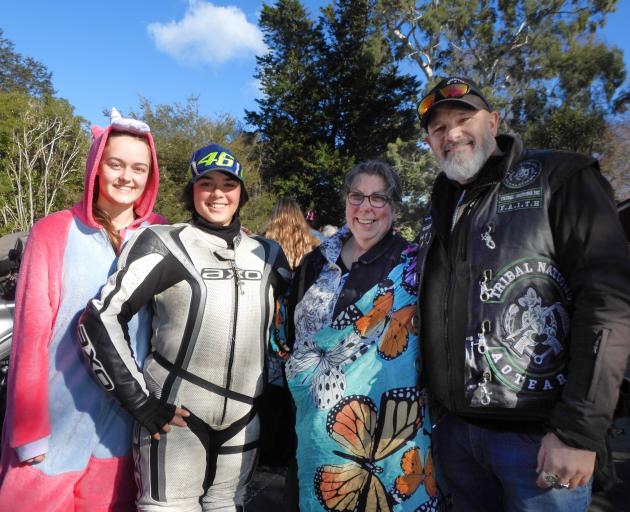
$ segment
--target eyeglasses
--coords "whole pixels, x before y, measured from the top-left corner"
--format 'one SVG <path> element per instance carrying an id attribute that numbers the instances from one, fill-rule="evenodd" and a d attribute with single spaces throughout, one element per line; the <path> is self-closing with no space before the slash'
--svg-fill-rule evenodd
<path id="1" fill-rule="evenodd" d="M 349 192 L 347 195 L 348 202 L 355 206 L 360 206 L 367 197 L 370 205 L 375 208 L 382 208 L 391 202 L 389 197 L 385 195 L 376 193 L 369 195 L 365 195 L 361 193 L 357 192 Z"/>
<path id="2" fill-rule="evenodd" d="M 455 98 L 460 98 L 467 94 L 470 90 L 470 85 L 460 82 L 449 84 L 433 92 L 422 99 L 418 106 L 418 115 L 421 120 L 423 117 L 440 96 L 440 99 Z"/>

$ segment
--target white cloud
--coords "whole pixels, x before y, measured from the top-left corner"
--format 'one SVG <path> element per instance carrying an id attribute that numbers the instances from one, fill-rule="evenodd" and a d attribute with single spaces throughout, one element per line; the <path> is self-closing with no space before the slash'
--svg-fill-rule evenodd
<path id="1" fill-rule="evenodd" d="M 182 20 L 165 23 L 152 23 L 148 25 L 148 32 L 153 38 L 158 49 L 184 63 L 204 63 L 213 64 L 222 63 L 247 54 L 260 54 L 266 51 L 261 32 L 256 25 L 248 22 L 243 11 L 235 6 L 222 7 L 198 0 L 190 0 L 188 8 Z"/>

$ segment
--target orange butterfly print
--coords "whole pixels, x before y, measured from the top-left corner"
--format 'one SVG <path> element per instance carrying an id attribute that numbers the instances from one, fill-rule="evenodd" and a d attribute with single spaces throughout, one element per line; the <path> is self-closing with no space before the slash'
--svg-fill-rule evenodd
<path id="1" fill-rule="evenodd" d="M 399 388 L 386 391 L 381 397 L 380 414 L 370 397 L 359 395 L 351 395 L 341 400 L 328 414 L 326 427 L 328 433 L 345 451 L 334 451 L 335 454 L 349 461 L 343 464 L 323 465 L 317 469 L 314 481 L 316 495 L 324 508 L 328 511 L 342 512 L 359 511 L 376 511 L 391 512 L 395 502 L 394 498 L 385 488 L 379 477 L 383 470 L 377 463 L 395 452 L 416 435 L 423 422 L 423 406 L 424 402 L 419 390 L 415 388 Z"/>
<path id="2" fill-rule="evenodd" d="M 355 326 L 357 333 L 363 337 L 367 337 L 371 335 L 376 328 L 382 325 L 386 320 L 392 308 L 394 300 L 394 295 L 393 290 L 390 289 L 375 297 L 371 311 L 355 321 Z"/>
<path id="3" fill-rule="evenodd" d="M 382 338 L 377 352 L 385 359 L 391 360 L 401 355 L 406 349 L 408 345 L 409 334 L 415 334 L 415 329 L 413 319 L 416 313 L 416 306 L 413 304 L 400 308 L 392 314 L 388 327 Z"/>
<path id="4" fill-rule="evenodd" d="M 437 484 L 435 478 L 431 451 L 428 452 L 424 467 L 422 463 L 420 449 L 417 447 L 407 450 L 403 455 L 401 461 L 401 467 L 404 473 L 397 477 L 394 483 L 394 488 L 392 493 L 398 502 L 406 500 L 423 484 L 428 495 L 431 497 L 437 496 Z"/>

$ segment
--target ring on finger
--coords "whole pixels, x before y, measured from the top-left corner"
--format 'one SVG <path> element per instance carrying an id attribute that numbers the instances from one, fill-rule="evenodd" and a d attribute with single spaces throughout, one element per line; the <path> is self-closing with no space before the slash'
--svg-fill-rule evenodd
<path id="1" fill-rule="evenodd" d="M 540 476 L 545 483 L 550 487 L 554 487 L 554 488 L 559 485 L 561 485 L 559 480 L 559 476 L 553 473 L 549 473 L 545 471 L 542 471 L 540 475 Z"/>

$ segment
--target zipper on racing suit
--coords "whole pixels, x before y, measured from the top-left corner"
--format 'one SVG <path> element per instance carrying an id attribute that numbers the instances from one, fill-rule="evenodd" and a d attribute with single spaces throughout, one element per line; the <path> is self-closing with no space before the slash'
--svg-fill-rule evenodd
<path id="1" fill-rule="evenodd" d="M 236 334 L 238 314 L 239 298 L 239 294 L 244 294 L 243 284 L 239 276 L 235 260 L 230 260 L 230 263 L 233 274 L 234 284 L 233 316 L 232 330 L 230 344 L 230 352 L 228 362 L 228 369 L 225 389 L 229 390 L 231 385 L 232 375 L 232 368 L 234 360 L 234 356 L 236 340 Z M 223 410 L 221 419 L 221 423 L 224 422 L 226 414 L 228 397 L 225 397 Z"/>

